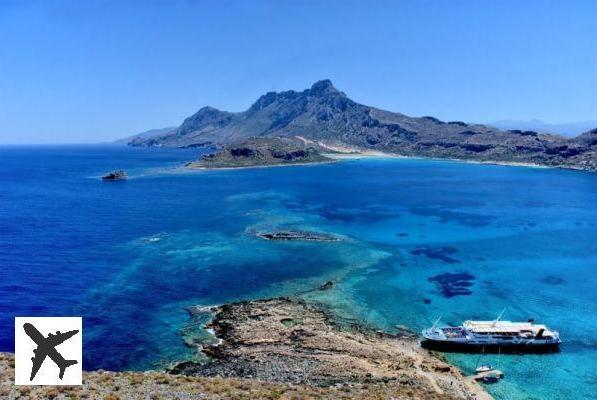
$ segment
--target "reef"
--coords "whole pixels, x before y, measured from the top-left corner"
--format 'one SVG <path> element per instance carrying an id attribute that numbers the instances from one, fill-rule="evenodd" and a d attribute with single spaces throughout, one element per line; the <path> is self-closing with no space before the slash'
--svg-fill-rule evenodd
<path id="1" fill-rule="evenodd" d="M 424 256 L 430 259 L 437 259 L 450 264 L 459 263 L 460 261 L 453 257 L 454 254 L 458 253 L 458 249 L 452 247 L 446 246 L 434 248 L 434 247 L 423 246 L 411 251 L 411 255 Z"/>
<path id="2" fill-rule="evenodd" d="M 469 289 L 473 284 L 474 276 L 465 272 L 458 273 L 444 273 L 428 278 L 428 281 L 436 283 L 439 287 L 442 295 L 448 298 L 460 295 L 468 295 L 472 294 L 472 290 Z"/>

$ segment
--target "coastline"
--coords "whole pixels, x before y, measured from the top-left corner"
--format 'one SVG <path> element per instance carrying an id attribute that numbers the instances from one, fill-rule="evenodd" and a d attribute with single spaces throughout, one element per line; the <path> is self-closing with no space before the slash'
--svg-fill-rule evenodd
<path id="1" fill-rule="evenodd" d="M 212 360 L 207 364 L 188 361 L 180 363 L 168 371 L 176 375 L 236 378 L 250 378 L 265 382 L 325 388 L 334 387 L 344 387 L 359 394 L 365 385 L 369 388 L 365 398 L 375 397 L 372 393 L 384 393 L 383 398 L 420 398 L 473 399 L 488 400 L 492 398 L 477 382 L 463 375 L 458 368 L 443 361 L 432 353 L 421 348 L 418 341 L 412 333 L 403 331 L 397 334 L 390 334 L 351 322 L 344 322 L 327 311 L 322 305 L 295 298 L 282 297 L 225 304 L 212 308 L 213 318 L 205 328 L 213 331 L 217 340 L 209 344 L 196 343 L 196 348 Z M 189 309 L 192 318 L 196 312 L 205 312 L 205 307 L 194 307 Z M 327 290 L 327 284 L 317 290 Z"/>
<path id="2" fill-rule="evenodd" d="M 356 153 L 321 153 L 332 160 L 326 161 L 306 162 L 298 163 L 286 163 L 261 165 L 214 167 L 196 166 L 191 162 L 181 167 L 183 169 L 189 171 L 208 171 L 231 170 L 259 169 L 264 168 L 287 167 L 309 166 L 331 164 L 344 161 L 364 159 L 368 158 L 389 159 L 399 159 L 416 160 L 439 161 L 483 165 L 489 165 L 515 167 L 533 168 L 542 169 L 556 169 L 586 172 L 593 172 L 595 171 L 565 166 L 552 166 L 532 163 L 469 160 L 452 158 L 440 158 L 417 156 L 406 156 L 392 153 L 388 153 L 377 151 L 365 151 Z"/>
<path id="3" fill-rule="evenodd" d="M 590 170 L 585 170 L 571 167 L 561 166 L 552 166 L 533 163 L 498 161 L 491 161 L 471 160 L 452 158 L 444 158 L 417 156 L 406 156 L 398 154 L 378 151 L 369 151 L 345 153 L 324 153 L 325 156 L 339 160 L 355 160 L 367 158 L 389 158 L 414 160 L 443 161 L 472 164 L 508 166 L 515 167 L 537 168 L 544 169 L 568 169 L 591 172 Z"/>
<path id="4" fill-rule="evenodd" d="M 188 163 L 181 168 L 192 171 L 205 171 L 228 170 L 237 170 L 252 169 L 263 168 L 284 167 L 288 167 L 305 166 L 325 164 L 330 164 L 338 162 L 338 160 L 331 159 L 326 161 L 303 162 L 291 163 L 268 164 L 258 165 L 236 166 L 213 167 L 201 166 L 197 166 L 193 165 L 197 162 L 192 162 Z"/>
<path id="5" fill-rule="evenodd" d="M 52 398 L 133 399 L 141 397 L 168 399 L 196 398 L 215 399 L 241 398 L 262 399 L 278 398 L 343 399 L 398 398 L 404 399 L 457 400 L 492 400 L 491 396 L 477 383 L 458 369 L 420 347 L 418 341 L 409 333 L 390 334 L 352 323 L 339 322 L 321 306 L 297 299 L 285 298 L 273 298 L 262 300 L 246 301 L 207 307 L 197 306 L 189 309 L 190 314 L 213 312 L 212 321 L 203 328 L 212 332 L 217 340 L 195 348 L 208 356 L 210 361 L 200 363 L 189 361 L 181 362 L 168 371 L 84 371 L 82 386 L 15 386 L 13 382 L 14 370 L 14 355 L 0 352 L 0 395 L 9 398 Z"/>
<path id="6" fill-rule="evenodd" d="M 535 168 L 540 169 L 555 169 L 586 172 L 596 172 L 595 170 L 577 167 L 572 165 L 548 165 L 530 162 L 512 161 L 476 160 L 466 159 L 417 156 L 408 156 L 395 153 L 366 149 L 362 149 L 340 145 L 332 145 L 320 142 L 309 140 L 297 135 L 297 138 L 307 145 L 316 145 L 330 152 L 322 152 L 319 154 L 329 160 L 320 161 L 292 162 L 286 163 L 264 164 L 258 164 L 242 166 L 210 166 L 198 165 L 200 161 L 193 161 L 188 163 L 183 166 L 184 169 L 194 171 L 234 170 L 294 166 L 302 166 L 328 164 L 349 160 L 356 160 L 370 158 L 380 158 L 417 160 L 440 161 L 482 165 L 489 165 L 513 167 Z"/>
<path id="7" fill-rule="evenodd" d="M 314 142 L 299 136 L 298 138 L 306 143 L 312 144 L 316 144 L 326 149 L 330 150 L 330 153 L 323 153 L 324 156 L 340 160 L 345 159 L 378 158 L 386 158 L 409 159 L 418 160 L 441 161 L 461 162 L 465 163 L 494 165 L 539 168 L 555 168 L 581 170 L 577 168 L 561 166 L 562 167 L 545 165 L 534 163 L 499 161 L 492 161 L 470 160 L 454 158 L 445 158 L 418 156 L 408 156 L 376 150 L 364 149 L 342 145 L 332 145 L 319 142 Z"/>

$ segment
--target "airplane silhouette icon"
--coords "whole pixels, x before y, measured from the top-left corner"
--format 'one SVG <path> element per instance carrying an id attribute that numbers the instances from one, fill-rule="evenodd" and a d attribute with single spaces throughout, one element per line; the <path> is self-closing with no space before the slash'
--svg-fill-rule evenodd
<path id="1" fill-rule="evenodd" d="M 33 364 L 30 379 L 32 381 L 42 365 L 47 356 L 60 368 L 59 377 L 62 381 L 66 367 L 79 363 L 75 360 L 65 360 L 63 356 L 57 351 L 55 347 L 77 334 L 79 330 L 73 330 L 65 333 L 61 333 L 57 330 L 56 334 L 49 333 L 46 339 L 31 323 L 25 323 L 23 327 L 27 335 L 37 344 L 37 348 L 33 350 L 35 356 L 31 358 L 32 364 Z"/>

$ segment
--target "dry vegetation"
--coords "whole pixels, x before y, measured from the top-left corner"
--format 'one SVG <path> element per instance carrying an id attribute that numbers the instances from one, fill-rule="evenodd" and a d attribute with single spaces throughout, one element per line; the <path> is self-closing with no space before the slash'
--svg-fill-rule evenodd
<path id="1" fill-rule="evenodd" d="M 166 399 L 211 399 L 215 400 L 232 399 L 246 400 L 259 399 L 278 399 L 282 400 L 299 399 L 448 399 L 452 397 L 436 394 L 432 394 L 420 388 L 413 387 L 405 391 L 401 385 L 390 384 L 378 384 L 338 385 L 331 387 L 316 387 L 269 383 L 245 379 L 174 376 L 159 372 L 85 372 L 83 379 L 83 386 L 64 386 L 60 387 L 34 386 L 13 386 L 14 370 L 14 357 L 10 354 L 0 353 L 0 399 L 81 399 L 114 400 L 143 399 L 151 400 Z"/>

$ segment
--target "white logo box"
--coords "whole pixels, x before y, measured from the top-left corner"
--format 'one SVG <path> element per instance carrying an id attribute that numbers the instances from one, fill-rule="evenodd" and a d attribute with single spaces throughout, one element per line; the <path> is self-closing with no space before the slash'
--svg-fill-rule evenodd
<path id="1" fill-rule="evenodd" d="M 82 385 L 82 317 L 15 317 L 15 385 Z M 32 357 L 44 358 L 42 363 L 34 378 L 30 380 L 33 367 Z M 63 366 L 63 378 L 59 377 L 61 370 L 54 359 L 60 363 L 67 361 Z M 31 338 L 29 334 L 33 335 L 43 346 L 39 349 L 37 343 Z M 62 340 L 66 339 L 54 347 L 52 344 Z M 79 331 L 74 334 L 70 331 Z"/>

